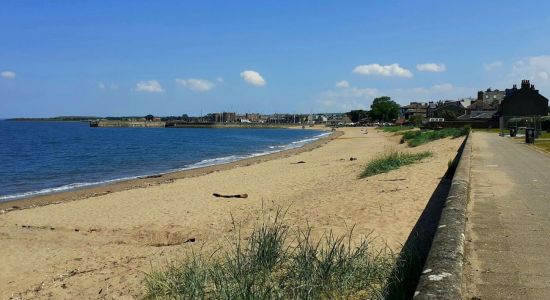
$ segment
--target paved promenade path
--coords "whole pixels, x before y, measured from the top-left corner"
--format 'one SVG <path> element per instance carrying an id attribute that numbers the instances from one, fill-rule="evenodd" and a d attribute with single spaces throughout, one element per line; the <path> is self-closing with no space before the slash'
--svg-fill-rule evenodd
<path id="1" fill-rule="evenodd" d="M 466 234 L 463 295 L 465 299 L 550 299 L 550 155 L 539 152 L 526 145 L 510 139 L 500 137 L 495 133 L 474 132 L 472 136 L 471 189 Z"/>

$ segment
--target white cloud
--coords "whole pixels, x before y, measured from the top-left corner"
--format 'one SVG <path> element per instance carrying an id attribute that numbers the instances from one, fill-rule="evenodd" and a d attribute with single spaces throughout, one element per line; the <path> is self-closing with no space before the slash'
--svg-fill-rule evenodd
<path id="1" fill-rule="evenodd" d="M 221 83 L 225 81 L 224 80 L 222 77 L 218 77 L 217 80 L 217 81 Z"/>
<path id="2" fill-rule="evenodd" d="M 426 64 L 418 64 L 416 67 L 418 71 L 425 72 L 442 72 L 446 71 L 446 65 L 444 64 L 428 63 L 424 63 Z"/>
<path id="3" fill-rule="evenodd" d="M 195 78 L 183 79 L 178 78 L 174 81 L 179 84 L 188 88 L 194 91 L 203 92 L 208 91 L 214 88 L 215 84 L 207 80 L 203 79 L 193 79 Z"/>
<path id="4" fill-rule="evenodd" d="M 371 75 L 394 76 L 408 78 L 414 77 L 411 71 L 407 69 L 401 67 L 396 63 L 393 64 L 389 65 L 370 64 L 368 65 L 360 65 L 354 68 L 353 73 L 365 75 Z"/>
<path id="5" fill-rule="evenodd" d="M 348 111 L 352 109 L 367 109 L 373 98 L 382 94 L 377 88 L 363 88 L 349 87 L 345 88 L 339 87 L 337 90 L 329 90 L 321 93 L 317 102 L 319 106 L 319 110 L 328 111 Z"/>
<path id="6" fill-rule="evenodd" d="M 429 88 L 419 87 L 408 90 L 404 90 L 398 89 L 398 91 L 409 92 L 407 93 L 418 94 L 427 94 L 425 95 L 440 93 L 447 93 L 452 92 L 455 88 L 452 84 L 448 83 L 443 83 L 445 84 L 437 84 L 430 87 Z"/>
<path id="7" fill-rule="evenodd" d="M 449 92 L 453 91 L 455 87 L 451 84 L 449 83 L 445 83 L 443 84 L 437 84 L 432 86 L 431 88 L 433 91 L 440 92 Z"/>
<path id="8" fill-rule="evenodd" d="M 263 86 L 267 83 L 266 82 L 262 76 L 257 72 L 252 70 L 246 70 L 242 72 L 241 71 L 240 76 L 248 83 L 257 86 Z"/>
<path id="9" fill-rule="evenodd" d="M 541 83 L 543 85 L 547 85 L 550 78 L 550 55 L 546 55 L 540 56 L 529 57 L 518 61 L 514 63 L 510 76 L 512 80 L 516 81 L 520 81 L 522 79 L 528 79 L 534 81 L 533 84 Z"/>
<path id="10" fill-rule="evenodd" d="M 142 81 L 137 83 L 135 89 L 137 91 L 141 92 L 158 93 L 162 93 L 165 91 L 164 90 L 159 82 L 155 80 L 151 80 L 147 81 Z"/>
<path id="11" fill-rule="evenodd" d="M 16 73 L 12 71 L 2 71 L 0 74 L 1 77 L 5 79 L 12 80 L 10 79 L 15 79 L 16 75 Z"/>
<path id="12" fill-rule="evenodd" d="M 419 87 L 408 89 L 396 89 L 386 92 L 389 96 L 403 104 L 418 100 L 423 101 L 429 101 L 446 100 L 463 98 L 472 96 L 476 89 L 459 86 L 456 86 L 450 83 L 444 83 L 442 84 L 436 84 L 429 87 Z"/>
<path id="13" fill-rule="evenodd" d="M 350 86 L 349 82 L 345 80 L 342 80 L 338 82 L 334 85 L 338 88 L 349 88 Z"/>
<path id="14" fill-rule="evenodd" d="M 502 67 L 503 65 L 502 61 L 493 61 L 493 62 L 485 64 L 484 65 L 484 69 L 487 71 L 491 71 L 498 68 Z"/>
<path id="15" fill-rule="evenodd" d="M 113 83 L 108 84 L 101 82 L 98 83 L 98 88 L 101 90 L 118 90 L 119 86 Z"/>

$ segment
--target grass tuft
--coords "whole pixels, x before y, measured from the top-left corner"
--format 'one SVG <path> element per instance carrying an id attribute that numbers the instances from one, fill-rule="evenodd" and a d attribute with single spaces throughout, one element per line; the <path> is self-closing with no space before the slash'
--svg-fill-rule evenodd
<path id="1" fill-rule="evenodd" d="M 384 132 L 398 132 L 411 130 L 415 128 L 414 126 L 381 126 L 383 127 L 378 127 L 378 129 L 383 131 Z"/>
<path id="2" fill-rule="evenodd" d="M 394 264 L 394 256 L 386 250 L 376 252 L 371 249 L 368 237 L 355 244 L 351 242 L 353 228 L 347 236 L 337 237 L 330 232 L 318 240 L 312 239 L 311 226 L 304 230 L 297 230 L 291 240 L 288 228 L 282 221 L 278 213 L 275 220 L 257 227 L 247 238 L 242 239 L 239 234 L 230 243 L 229 250 L 221 250 L 219 254 L 206 257 L 190 253 L 178 262 L 169 264 L 146 275 L 145 280 L 148 299 L 331 299 L 336 298 L 345 299 L 382 298 L 385 286 Z"/>
<path id="3" fill-rule="evenodd" d="M 366 166 L 363 172 L 361 173 L 360 178 L 364 178 L 378 174 L 388 172 L 392 170 L 399 169 L 400 167 L 414 163 L 428 157 L 432 156 L 432 153 L 430 151 L 426 151 L 418 153 L 405 153 L 396 151 L 392 151 L 370 161 Z"/>
<path id="4" fill-rule="evenodd" d="M 410 147 L 415 147 L 432 141 L 449 137 L 455 138 L 467 135 L 470 131 L 470 127 L 466 126 L 461 128 L 446 128 L 439 130 L 417 131 L 410 131 L 404 132 L 403 136 L 403 140 L 407 142 Z"/>

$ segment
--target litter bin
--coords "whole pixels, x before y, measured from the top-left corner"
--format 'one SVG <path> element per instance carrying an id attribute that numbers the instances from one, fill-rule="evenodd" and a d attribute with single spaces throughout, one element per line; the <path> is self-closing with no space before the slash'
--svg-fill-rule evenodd
<path id="1" fill-rule="evenodd" d="M 517 134 L 517 127 L 509 127 L 510 135 L 510 137 L 515 137 Z"/>
<path id="2" fill-rule="evenodd" d="M 525 142 L 529 144 L 535 142 L 535 129 L 533 128 L 526 128 L 525 131 Z"/>

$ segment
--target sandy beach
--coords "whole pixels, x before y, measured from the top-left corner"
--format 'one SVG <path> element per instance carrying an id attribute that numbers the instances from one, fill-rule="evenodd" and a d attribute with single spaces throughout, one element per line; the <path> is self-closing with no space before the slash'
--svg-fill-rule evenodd
<path id="1" fill-rule="evenodd" d="M 0 255 L 4 258 L 0 270 L 0 298 L 5 299 L 54 298 L 59 299 L 116 298 L 139 298 L 144 292 L 142 280 L 144 273 L 189 249 L 207 251 L 220 245 L 233 231 L 232 218 L 246 231 L 279 207 L 288 209 L 284 220 L 292 226 L 312 225 L 316 236 L 331 229 L 336 235 L 345 234 L 352 225 L 356 237 L 369 234 L 378 236 L 378 245 L 386 243 L 392 250 L 399 251 L 447 168 L 448 161 L 454 157 L 463 139 L 444 139 L 406 150 L 412 152 L 431 150 L 434 156 L 398 170 L 364 179 L 357 179 L 366 162 L 385 151 L 408 148 L 398 143 L 400 137 L 370 129 L 366 135 L 363 128 L 342 128 L 343 133 L 305 148 L 251 161 L 240 161 L 228 166 L 197 170 L 192 175 L 144 179 L 140 182 L 118 187 L 113 186 L 85 190 L 10 203 L 0 207 L 39 205 L 33 208 L 9 211 L 0 215 Z M 224 199 L 212 197 L 212 193 L 229 194 L 249 194 L 247 199 Z"/>

